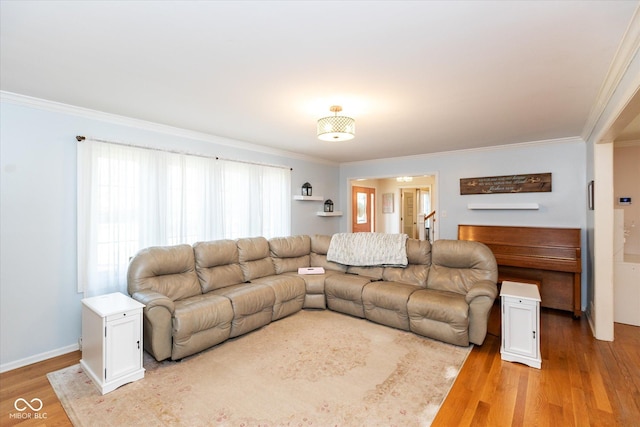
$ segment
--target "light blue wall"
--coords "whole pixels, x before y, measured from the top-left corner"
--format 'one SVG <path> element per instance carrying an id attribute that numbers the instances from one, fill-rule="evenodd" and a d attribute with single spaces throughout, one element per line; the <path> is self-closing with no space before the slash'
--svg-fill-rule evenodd
<path id="1" fill-rule="evenodd" d="M 315 162 L 302 157 L 247 149 L 248 144 L 240 142 L 234 147 L 228 139 L 219 143 L 131 126 L 127 121 L 110 120 L 72 112 L 53 110 L 3 101 L 0 111 L 1 212 L 0 217 L 0 370 L 5 370 L 73 350 L 81 333 L 80 316 L 80 295 L 76 291 L 76 135 L 182 150 L 230 158 L 292 166 L 292 194 L 297 194 L 304 181 L 312 182 L 314 194 L 332 199 L 346 214 L 340 218 L 316 217 L 315 212 L 322 209 L 322 202 L 292 201 L 292 234 L 328 234 L 348 230 L 349 196 L 349 179 L 355 178 L 438 173 L 438 220 L 441 238 L 455 238 L 459 223 L 577 227 L 586 228 L 586 151 L 584 142 L 575 139 L 541 144 L 531 144 L 483 150 L 465 151 L 347 164 L 339 166 Z M 459 178 L 543 172 L 552 172 L 553 191 L 548 193 L 466 196 L 459 196 Z M 473 211 L 467 209 L 467 203 L 499 203 L 503 202 L 538 202 L 541 207 L 536 211 Z"/>
<path id="2" fill-rule="evenodd" d="M 586 145 L 581 139 L 573 138 L 550 142 L 522 144 L 485 149 L 471 150 L 344 164 L 340 168 L 340 190 L 341 200 L 349 200 L 349 179 L 408 175 L 437 174 L 438 207 L 436 217 L 439 228 L 439 238 L 456 240 L 458 224 L 493 225 L 507 225 L 582 228 L 582 247 L 586 248 L 586 227 L 587 193 L 586 169 L 587 159 Z M 547 193 L 493 194 L 482 195 L 460 195 L 459 182 L 461 178 L 496 176 L 552 172 L 552 191 Z M 541 207 L 537 210 L 469 210 L 468 203 L 498 204 L 503 203 L 538 203 Z M 341 220 L 341 231 L 349 231 L 348 212 Z M 582 307 L 586 304 L 585 274 L 583 275 L 582 292 Z M 582 251 L 584 266 L 586 259 L 586 249 Z"/>
<path id="3" fill-rule="evenodd" d="M 339 166 L 311 161 L 294 155 L 288 156 L 249 150 L 230 146 L 235 142 L 225 139 L 222 144 L 127 126 L 134 121 L 87 114 L 48 109 L 12 102 L 2 102 L 0 109 L 0 161 L 1 165 L 0 262 L 0 371 L 5 370 L 73 350 L 81 334 L 80 295 L 76 292 L 76 135 L 92 136 L 97 138 L 193 152 L 235 159 L 290 166 L 292 170 L 292 194 L 299 194 L 300 186 L 306 181 L 312 183 L 315 194 L 337 199 Z M 339 219 L 318 217 L 314 213 L 322 209 L 322 202 L 300 202 L 292 200 L 291 234 L 331 234 L 339 230 Z M 249 144 L 237 142 L 243 148 Z"/>

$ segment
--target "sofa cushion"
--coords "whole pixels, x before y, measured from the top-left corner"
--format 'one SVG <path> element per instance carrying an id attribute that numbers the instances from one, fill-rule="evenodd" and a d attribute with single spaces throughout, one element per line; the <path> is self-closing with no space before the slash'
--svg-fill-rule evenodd
<path id="1" fill-rule="evenodd" d="M 274 238 L 269 240 L 270 254 L 273 260 L 276 274 L 281 274 L 287 272 L 297 272 L 299 268 L 310 266 L 310 249 L 311 245 L 309 236 L 303 235 L 298 236 Z"/>
<path id="2" fill-rule="evenodd" d="M 372 280 L 382 280 L 383 277 L 384 267 L 376 266 L 347 266 L 347 273 L 357 275 L 363 276 L 371 279 Z"/>
<path id="3" fill-rule="evenodd" d="M 432 263 L 427 280 L 427 288 L 432 289 L 453 292 L 465 295 L 476 281 L 488 280 L 494 283 L 497 281 L 497 267 L 494 255 L 487 246 L 479 242 L 458 240 L 439 240 L 432 243 Z"/>
<path id="4" fill-rule="evenodd" d="M 365 317 L 362 299 L 362 293 L 365 286 L 371 282 L 370 278 L 363 276 L 348 274 L 333 274 L 325 278 L 325 292 L 328 307 L 332 310 L 363 318 Z"/>
<path id="5" fill-rule="evenodd" d="M 409 330 L 409 320 L 407 310 L 407 305 L 410 295 L 420 288 L 408 284 L 393 282 L 373 282 L 364 287 L 362 298 L 366 318 L 371 321 L 404 330 Z"/>
<path id="6" fill-rule="evenodd" d="M 315 235 L 310 237 L 311 243 L 310 266 L 315 267 L 322 267 L 326 270 L 329 270 L 341 272 L 346 272 L 348 266 L 327 260 L 326 256 L 331 240 L 331 236 L 325 235 Z"/>
<path id="7" fill-rule="evenodd" d="M 237 284 L 244 282 L 244 277 L 239 262 L 239 252 L 235 241 L 231 240 L 216 240 L 218 241 L 200 242 L 193 245 L 197 273 L 202 291 L 204 293 L 227 286 Z"/>
<path id="8" fill-rule="evenodd" d="M 427 240 L 421 240 L 409 238 L 407 240 L 406 247 L 408 263 L 411 264 L 425 265 L 427 266 L 431 265 L 431 243 Z"/>
<path id="9" fill-rule="evenodd" d="M 233 316 L 233 311 L 230 300 L 222 296 L 209 294 L 205 295 L 199 295 L 176 302 L 176 306 L 173 318 L 173 340 L 172 359 L 179 359 L 217 344 L 229 338 Z"/>
<path id="10" fill-rule="evenodd" d="M 275 302 L 275 294 L 272 288 L 266 285 L 249 283 L 244 283 L 213 290 L 212 294 L 225 296 L 230 299 L 233 309 L 234 315 L 231 326 L 230 337 L 235 337 L 251 331 L 270 323 L 272 319 L 273 306 Z"/>
<path id="11" fill-rule="evenodd" d="M 254 237 L 252 238 L 243 238 L 236 241 L 239 253 L 239 260 L 245 281 L 249 281 L 253 279 L 276 274 L 272 259 L 270 255 L 269 243 L 265 237 Z"/>
<path id="12" fill-rule="evenodd" d="M 305 282 L 298 275 L 286 274 L 280 275 L 267 276 L 256 279 L 251 284 L 263 284 L 272 288 L 275 295 L 275 301 L 273 305 L 273 315 L 272 320 L 277 320 L 301 310 L 303 306 L 305 293 Z"/>
<path id="13" fill-rule="evenodd" d="M 463 295 L 450 292 L 426 289 L 422 289 L 411 293 L 407 307 L 411 331 L 415 333 L 457 345 L 465 346 L 469 344 L 468 326 L 469 322 L 469 308 Z"/>
<path id="14" fill-rule="evenodd" d="M 318 254 L 325 255 L 327 254 L 330 244 L 332 236 L 330 235 L 321 235 L 315 234 L 317 235 L 310 236 L 311 246 L 311 251 Z"/>
<path id="15" fill-rule="evenodd" d="M 286 275 L 290 275 L 301 278 L 304 281 L 306 290 L 304 298 L 303 308 L 309 308 L 326 309 L 325 284 L 326 277 L 335 274 L 340 274 L 339 272 L 331 270 L 326 270 L 324 274 L 299 274 L 292 272 L 285 273 Z"/>
<path id="16" fill-rule="evenodd" d="M 382 276 L 382 280 L 389 282 L 398 282 L 417 286 L 425 289 L 429 272 L 429 266 L 425 265 L 421 265 L 409 264 L 406 268 L 396 267 L 385 267 Z"/>
<path id="17" fill-rule="evenodd" d="M 321 267 L 325 269 L 325 271 L 333 271 L 343 273 L 347 271 L 348 266 L 333 262 L 327 260 L 326 254 L 318 254 L 311 251 L 310 258 L 310 267 Z"/>
<path id="18" fill-rule="evenodd" d="M 127 273 L 128 291 L 130 295 L 141 290 L 149 289 L 166 296 L 175 301 L 201 294 L 201 289 L 195 269 L 195 265 L 193 248 L 189 245 L 180 245 L 159 247 L 151 247 L 140 250 L 131 260 Z"/>

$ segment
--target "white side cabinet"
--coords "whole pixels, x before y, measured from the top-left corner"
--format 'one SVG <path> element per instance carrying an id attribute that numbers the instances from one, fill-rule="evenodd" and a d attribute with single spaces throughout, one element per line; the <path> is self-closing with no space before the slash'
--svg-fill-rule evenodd
<path id="1" fill-rule="evenodd" d="M 143 357 L 142 326 L 142 309 L 144 305 L 121 293 L 113 293 L 89 298 L 82 299 L 82 357 L 80 363 L 84 371 L 96 385 L 103 395 L 127 383 L 144 378 Z"/>
<path id="2" fill-rule="evenodd" d="M 504 281 L 501 288 L 502 332 L 501 356 L 503 360 L 518 362 L 540 369 L 541 365 L 540 342 L 539 332 L 540 328 L 540 295 L 537 285 Z"/>

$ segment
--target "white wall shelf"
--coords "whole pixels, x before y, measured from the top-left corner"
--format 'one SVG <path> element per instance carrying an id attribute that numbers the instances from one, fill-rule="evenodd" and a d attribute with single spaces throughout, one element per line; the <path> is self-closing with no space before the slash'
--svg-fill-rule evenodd
<path id="1" fill-rule="evenodd" d="M 320 211 L 315 213 L 318 216 L 331 217 L 342 216 L 342 211 L 326 212 Z"/>
<path id="2" fill-rule="evenodd" d="M 321 196 L 310 196 L 294 195 L 294 200 L 305 201 L 322 201 L 325 199 Z"/>
<path id="3" fill-rule="evenodd" d="M 539 210 L 539 203 L 470 203 L 468 205 L 468 209 L 473 210 Z"/>

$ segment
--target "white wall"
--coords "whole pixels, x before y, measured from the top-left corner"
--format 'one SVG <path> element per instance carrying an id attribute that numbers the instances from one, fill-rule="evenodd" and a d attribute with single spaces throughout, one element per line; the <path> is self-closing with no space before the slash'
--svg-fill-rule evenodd
<path id="1" fill-rule="evenodd" d="M 618 147 L 614 145 L 614 202 L 613 209 L 622 209 L 624 212 L 624 227 L 627 234 L 624 245 L 624 253 L 640 255 L 640 149 L 640 145 Z M 619 205 L 619 197 L 632 197 L 632 204 L 628 205 Z"/>
<path id="2" fill-rule="evenodd" d="M 397 182 L 393 178 L 376 180 L 380 183 L 379 184 L 376 209 L 378 222 L 378 226 L 377 231 L 384 233 L 400 233 L 401 196 L 401 192 Z M 393 194 L 393 212 L 383 213 L 383 194 Z"/>
<path id="3" fill-rule="evenodd" d="M 343 164 L 340 168 L 341 201 L 349 196 L 349 181 L 360 177 L 437 174 L 438 205 L 436 217 L 441 239 L 456 239 L 458 224 L 516 225 L 529 226 L 582 228 L 582 247 L 586 249 L 586 144 L 578 137 L 540 143 L 520 144 L 476 150 L 471 150 Z M 460 195 L 459 180 L 464 178 L 552 172 L 552 191 L 547 193 L 492 194 L 482 195 Z M 523 203 L 538 202 L 541 208 L 537 210 L 468 210 L 468 203 Z M 341 230 L 348 230 L 349 211 L 341 220 Z M 586 304 L 585 274 L 583 275 L 582 292 L 582 307 Z M 583 267 L 585 264 L 585 250 L 583 250 Z"/>
<path id="4" fill-rule="evenodd" d="M 586 214 L 587 225 L 586 228 L 586 245 L 582 252 L 587 256 L 584 264 L 583 262 L 583 282 L 586 278 L 587 302 L 585 314 L 591 323 L 592 331 L 594 328 L 593 324 L 594 306 L 595 282 L 595 267 L 594 263 L 595 255 L 595 211 L 587 207 Z M 591 141 L 586 141 L 587 148 L 586 181 L 588 183 L 594 180 L 595 172 L 595 144 Z"/>
<path id="5" fill-rule="evenodd" d="M 104 139 L 193 152 L 292 167 L 292 194 L 298 194 L 304 181 L 312 182 L 314 194 L 338 200 L 338 165 L 315 162 L 300 156 L 253 150 L 249 144 L 194 133 L 27 98 L 3 96 L 0 112 L 0 194 L 0 372 L 74 350 L 81 334 L 80 300 L 82 296 L 76 292 L 76 134 Z M 314 212 L 322 210 L 322 202 L 300 202 L 292 200 L 291 234 L 332 234 L 339 230 L 338 218 L 317 217 Z"/>
<path id="6" fill-rule="evenodd" d="M 595 323 L 595 338 L 603 340 L 612 341 L 614 337 L 613 288 L 614 269 L 613 264 L 613 247 L 614 211 L 611 202 L 613 198 L 613 142 L 603 143 L 594 144 L 594 225 L 594 243 L 594 258 L 598 263 L 594 269 L 594 288 L 593 303 L 589 312 L 591 321 Z M 605 223 L 609 227 L 602 227 Z"/>

